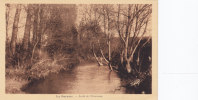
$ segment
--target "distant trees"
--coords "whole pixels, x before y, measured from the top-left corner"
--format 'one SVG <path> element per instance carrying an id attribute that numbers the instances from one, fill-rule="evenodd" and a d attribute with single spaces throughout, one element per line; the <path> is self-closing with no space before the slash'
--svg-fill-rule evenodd
<path id="1" fill-rule="evenodd" d="M 114 15 L 113 11 L 112 13 L 113 8 L 114 10 L 113 5 L 102 5 L 102 8 L 100 12 L 98 13 L 102 14 L 104 27 L 104 33 L 107 34 L 107 38 L 105 39 L 107 39 L 108 51 L 108 65 L 111 71 L 112 69 L 113 71 L 111 64 L 111 59 L 112 61 L 111 54 L 111 42 L 112 34 L 111 30 L 113 30 L 114 26 L 113 24 L 115 24 L 113 19 Z M 106 59 L 105 57 L 104 59 Z"/>
<path id="2" fill-rule="evenodd" d="M 51 5 L 41 4 L 29 4 L 25 5 L 18 5 L 14 6 L 16 10 L 13 25 L 10 46 L 11 53 L 14 55 L 16 51 L 17 32 L 19 28 L 18 26 L 20 18 L 21 9 L 23 10 L 21 14 L 25 15 L 24 31 L 22 41 L 20 45 L 24 51 L 28 51 L 27 54 L 23 53 L 23 59 L 26 59 L 27 55 L 33 63 L 37 51 L 41 52 L 43 50 L 47 51 L 51 58 L 56 53 L 72 54 L 76 57 L 88 58 L 93 57 L 92 51 L 97 59 L 102 58 L 104 63 L 108 64 L 110 70 L 113 70 L 112 64 L 113 60 L 113 55 L 115 53 L 113 49 L 115 44 L 119 44 L 119 50 L 116 51 L 116 55 L 120 53 L 120 63 L 128 73 L 130 73 L 135 70 L 133 68 L 135 62 L 139 67 L 140 63 L 140 59 L 141 49 L 152 39 L 148 38 L 144 43 L 141 43 L 143 39 L 148 31 L 150 27 L 151 22 L 152 6 L 151 4 L 131 4 L 127 5 L 123 4 L 113 5 L 106 4 L 88 5 L 83 5 L 81 15 L 77 15 L 77 5 L 61 5 L 55 4 Z M 12 5 L 6 4 L 6 34 L 8 37 L 8 25 L 10 9 Z M 76 24 L 77 17 L 81 18 L 78 27 Z M 118 38 L 121 40 L 115 42 L 117 43 L 112 43 L 114 38 Z"/>
<path id="3" fill-rule="evenodd" d="M 79 26 L 79 33 L 80 41 L 81 53 L 80 53 L 82 57 L 88 56 L 86 57 L 93 56 L 94 53 L 94 56 L 100 65 L 102 65 L 102 64 L 98 59 L 98 54 L 99 46 L 98 41 L 99 41 L 106 36 L 105 35 L 102 31 L 100 24 L 100 22 L 101 16 L 97 13 L 99 5 L 90 6 L 92 5 L 83 5 L 82 13 L 82 17 Z"/>
<path id="4" fill-rule="evenodd" d="M 111 45 L 112 31 L 115 25 L 114 21 L 113 21 L 115 16 L 114 12 L 111 11 L 115 8 L 113 8 L 113 5 L 109 5 L 103 4 L 105 5 L 85 5 L 84 7 L 84 11 L 83 16 L 84 15 L 82 19 L 83 23 L 90 23 L 92 26 L 93 27 L 89 30 L 92 30 L 91 36 L 95 37 L 96 36 L 98 37 L 94 39 L 97 40 L 94 43 L 95 46 L 97 44 L 99 51 L 101 56 L 108 65 L 111 71 L 112 69 L 113 71 L 111 64 Z M 97 60 L 98 59 L 100 59 L 96 57 L 99 55 L 94 54 Z M 96 31 L 97 28 L 101 29 L 99 30 L 101 31 Z M 106 51 L 108 55 L 106 57 Z M 102 51 L 106 50 L 105 52 Z M 96 46 L 95 49 L 97 48 Z M 99 33 L 101 34 L 98 34 Z M 98 36 L 99 35 L 101 36 Z"/>
<path id="5" fill-rule="evenodd" d="M 76 43 L 78 40 L 78 33 L 75 25 L 76 15 L 76 6 L 74 5 L 50 5 L 50 17 L 47 24 L 47 28 L 49 28 L 48 32 L 47 33 L 48 41 L 46 45 L 49 50 L 50 55 L 54 55 L 53 54 L 58 52 L 71 53 L 75 51 L 76 51 L 77 43 Z"/>
<path id="6" fill-rule="evenodd" d="M 105 35 L 105 37 L 103 37 L 107 43 L 108 49 L 106 49 L 108 52 L 108 56 L 104 56 L 103 51 L 104 50 L 100 49 L 102 57 L 103 57 L 108 64 L 111 70 L 112 70 L 111 64 L 112 60 L 111 55 L 112 51 L 111 50 L 111 39 L 113 38 L 112 33 L 113 33 L 117 32 L 121 41 L 121 48 L 120 59 L 121 63 L 126 69 L 129 74 L 132 70 L 131 63 L 135 63 L 134 61 L 135 53 L 140 51 L 139 49 L 137 52 L 137 48 L 141 48 L 140 43 L 145 36 L 148 30 L 148 26 L 150 27 L 149 23 L 150 24 L 152 9 L 152 5 L 148 4 L 142 4 L 118 5 L 109 5 L 103 4 L 105 5 L 86 5 L 85 8 L 85 13 L 87 13 L 87 16 L 84 16 L 84 19 L 88 20 L 89 18 L 89 21 L 85 21 L 88 23 L 97 24 L 102 30 Z M 139 57 L 137 57 L 137 63 L 139 63 Z M 95 44 L 100 44 L 100 42 L 96 42 Z M 97 33 L 98 32 L 93 32 L 93 34 Z M 100 40 L 98 37 L 98 41 Z M 91 23 L 94 22 L 96 23 Z M 93 27 L 92 30 L 94 29 Z"/>
<path id="7" fill-rule="evenodd" d="M 40 57 L 41 57 L 41 53 L 43 49 L 49 53 L 56 52 L 56 50 L 60 51 L 61 50 L 66 52 L 65 48 L 70 48 L 71 46 L 70 47 L 66 47 L 66 45 L 73 43 L 72 40 L 76 38 L 76 42 L 77 40 L 78 34 L 77 29 L 75 25 L 76 15 L 76 9 L 75 5 L 59 5 L 37 4 L 23 4 L 25 5 L 19 4 L 14 5 L 12 4 L 6 4 L 6 38 L 8 38 L 9 26 L 8 28 L 9 22 L 9 20 L 12 18 L 10 14 L 10 8 L 15 9 L 17 9 L 16 10 L 13 22 L 13 26 L 12 30 L 10 46 L 7 50 L 7 51 L 11 50 L 11 54 L 14 55 L 12 59 L 13 59 L 12 62 L 17 62 L 23 64 L 23 63 L 31 61 L 32 62 L 28 64 L 30 64 Z M 20 35 L 20 39 L 17 39 L 17 35 Z M 15 55 L 16 51 L 16 49 L 18 50 L 17 55 Z M 6 43 L 9 43 L 7 39 L 6 39 Z M 20 17 L 20 15 L 22 15 L 25 17 Z M 23 31 L 23 37 L 21 37 L 22 33 Z M 78 44 L 72 44 L 74 46 L 73 47 Z M 10 24 L 12 24 L 12 21 L 10 21 Z M 18 24 L 23 24 L 24 22 L 24 25 L 20 25 Z M 20 34 L 17 34 L 19 30 Z M 51 46 L 53 45 L 57 47 L 55 47 Z M 6 53 L 9 55 L 9 52 Z M 12 14 L 13 10 L 11 13 Z"/>
<path id="8" fill-rule="evenodd" d="M 70 69 L 80 63 L 88 63 L 96 60 L 99 65 L 105 65 L 105 67 L 109 67 L 109 70 L 115 70 L 122 79 L 122 86 L 126 86 L 132 89 L 135 85 L 135 89 L 140 89 L 142 85 L 136 88 L 136 84 L 143 82 L 148 85 L 151 80 L 151 65 L 152 59 L 151 55 L 152 47 L 150 32 L 151 27 L 152 5 L 150 4 L 85 4 L 80 5 L 70 4 L 6 4 L 6 58 L 6 73 L 12 76 L 19 75 L 19 77 L 24 76 L 29 80 L 44 78 L 51 73 L 57 73 L 61 71 Z M 11 25 L 13 29 L 9 29 Z M 8 68 L 13 67 L 15 68 Z"/>

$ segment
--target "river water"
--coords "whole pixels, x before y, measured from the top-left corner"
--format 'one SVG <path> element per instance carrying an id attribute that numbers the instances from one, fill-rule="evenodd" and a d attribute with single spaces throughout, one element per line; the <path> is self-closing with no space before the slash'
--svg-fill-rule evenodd
<path id="1" fill-rule="evenodd" d="M 43 80 L 40 80 L 35 82 L 25 89 L 25 92 L 28 93 L 51 94 L 98 94 L 113 94 L 117 93 L 122 94 L 126 92 L 125 88 L 121 87 L 121 81 L 117 74 L 118 73 L 116 73 L 112 71 L 110 72 L 108 68 L 108 66 L 99 66 L 96 64 L 86 64 L 84 65 L 80 65 L 69 71 L 65 71 L 58 74 L 52 74 L 48 77 Z"/>

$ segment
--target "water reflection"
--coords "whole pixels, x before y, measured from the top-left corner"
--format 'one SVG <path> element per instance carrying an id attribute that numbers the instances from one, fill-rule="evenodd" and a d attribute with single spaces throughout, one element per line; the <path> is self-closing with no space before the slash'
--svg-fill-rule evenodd
<path id="1" fill-rule="evenodd" d="M 82 65 L 77 67 L 71 71 L 64 72 L 57 74 L 55 74 L 51 75 L 44 80 L 41 80 L 31 85 L 31 87 L 27 88 L 26 91 L 28 93 L 53 93 L 76 94 L 104 94 L 109 93 L 107 94 L 120 93 L 125 93 L 125 89 L 124 88 L 120 88 L 121 84 L 120 79 L 116 73 L 112 71 L 109 71 L 109 68 L 106 66 L 101 66 L 99 67 L 95 64 L 89 64 L 87 65 Z"/>

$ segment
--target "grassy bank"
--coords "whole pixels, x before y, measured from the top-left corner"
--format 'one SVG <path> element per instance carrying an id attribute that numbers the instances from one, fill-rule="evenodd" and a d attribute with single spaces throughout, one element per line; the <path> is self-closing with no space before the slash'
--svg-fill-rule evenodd
<path id="1" fill-rule="evenodd" d="M 42 59 L 36 62 L 30 67 L 29 68 L 21 66 L 16 67 L 12 67 L 6 68 L 6 93 L 13 93 L 17 94 L 24 93 L 22 90 L 22 88 L 23 88 L 30 83 L 36 80 L 43 79 L 49 75 L 49 74 L 54 73 L 58 73 L 63 70 L 69 70 L 71 69 L 79 63 L 77 59 L 71 58 L 57 57 L 59 58 L 51 59 Z"/>
<path id="2" fill-rule="evenodd" d="M 23 93 L 21 90 L 21 89 L 24 85 L 28 84 L 29 80 L 28 82 L 26 75 L 28 74 L 24 71 L 27 69 L 23 68 L 6 68 L 6 93 Z"/>

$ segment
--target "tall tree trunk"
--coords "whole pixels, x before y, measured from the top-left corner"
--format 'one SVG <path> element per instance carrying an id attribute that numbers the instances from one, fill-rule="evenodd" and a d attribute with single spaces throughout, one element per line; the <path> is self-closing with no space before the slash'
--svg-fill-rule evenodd
<path id="1" fill-rule="evenodd" d="M 33 29 L 33 44 L 37 43 L 38 27 L 38 18 L 39 8 L 36 8 L 39 6 L 36 6 L 34 12 L 34 16 Z"/>
<path id="2" fill-rule="evenodd" d="M 108 63 L 110 70 L 114 70 L 113 69 L 111 65 L 111 47 L 110 38 L 110 34 L 109 29 L 110 31 L 110 24 L 109 26 L 110 23 L 109 12 L 107 12 L 107 16 L 108 24 L 107 22 L 108 28 L 108 52 L 109 58 L 108 56 L 109 60 L 109 65 Z"/>
<path id="3" fill-rule="evenodd" d="M 114 70 L 113 69 L 111 65 L 111 50 L 110 37 L 110 33 L 109 32 L 110 28 L 110 24 L 109 26 L 110 22 L 110 17 L 108 9 L 103 6 L 104 16 L 103 14 L 104 20 L 104 33 L 108 35 L 107 38 L 108 52 L 108 65 L 110 70 Z"/>
<path id="4" fill-rule="evenodd" d="M 108 32 L 109 37 L 108 35 L 108 57 L 109 55 L 108 59 L 109 57 L 109 63 L 108 63 L 110 70 L 113 70 L 111 64 L 111 47 L 110 38 L 110 34 Z"/>
<path id="5" fill-rule="evenodd" d="M 128 36 L 126 36 L 125 47 L 124 47 L 124 58 L 126 62 L 126 68 L 128 73 L 130 73 L 132 69 L 131 68 L 130 62 L 131 60 L 128 58 L 128 40 L 129 40 L 129 37 Z M 127 35 L 127 34 L 126 34 Z"/>
<path id="6" fill-rule="evenodd" d="M 39 23 L 39 27 L 38 31 L 39 29 L 38 33 L 37 38 L 39 42 L 38 41 L 38 45 L 37 43 L 39 49 L 43 48 L 42 47 L 41 39 L 43 38 L 41 38 L 43 34 L 43 30 L 44 26 L 43 27 L 44 21 L 43 23 L 44 17 L 44 8 L 42 6 L 44 5 L 39 5 L 39 9 L 40 7 L 39 12 L 39 18 L 40 16 L 39 20 L 40 18 Z"/>
<path id="7" fill-rule="evenodd" d="M 9 18 L 10 8 L 10 4 L 6 4 L 6 43 L 8 43 L 8 28 Z"/>
<path id="8" fill-rule="evenodd" d="M 130 17 L 128 17 L 127 22 L 126 30 L 125 35 L 125 43 L 124 52 L 124 56 L 126 63 L 126 68 L 128 73 L 130 73 L 132 69 L 131 68 L 130 61 L 133 61 L 128 57 L 129 55 L 128 51 L 129 47 L 129 40 L 130 36 L 129 32 L 130 34 L 129 28 L 130 30 Z M 129 4 L 128 11 L 128 16 L 130 16 L 130 11 L 131 9 Z"/>
<path id="9" fill-rule="evenodd" d="M 29 4 L 27 11 L 27 15 L 25 28 L 23 40 L 23 46 L 24 50 L 28 50 L 29 44 L 30 39 L 29 41 L 30 38 L 30 34 L 31 22 L 31 17 L 32 17 L 30 5 Z"/>
<path id="10" fill-rule="evenodd" d="M 13 28 L 12 32 L 11 45 L 11 51 L 13 55 L 15 54 L 16 46 L 17 34 L 18 30 L 18 26 L 20 15 L 21 9 L 20 5 L 17 5 L 17 7 L 14 19 Z"/>

